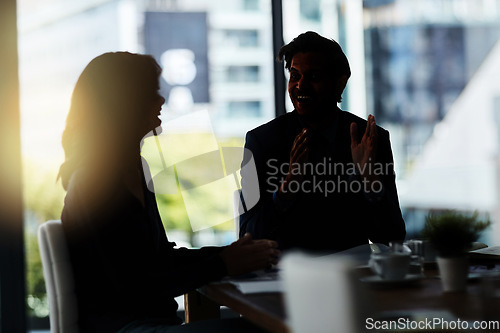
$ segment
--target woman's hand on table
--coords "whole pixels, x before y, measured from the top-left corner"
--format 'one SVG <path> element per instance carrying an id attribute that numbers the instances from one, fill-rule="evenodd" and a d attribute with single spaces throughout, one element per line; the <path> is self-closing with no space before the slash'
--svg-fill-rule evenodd
<path id="1" fill-rule="evenodd" d="M 245 236 L 234 242 L 222 251 L 220 254 L 225 263 L 228 275 L 237 275 L 247 273 L 251 271 L 267 268 L 278 263 L 281 252 L 277 249 L 278 245 L 275 241 L 262 239 L 254 240 L 248 232 Z"/>

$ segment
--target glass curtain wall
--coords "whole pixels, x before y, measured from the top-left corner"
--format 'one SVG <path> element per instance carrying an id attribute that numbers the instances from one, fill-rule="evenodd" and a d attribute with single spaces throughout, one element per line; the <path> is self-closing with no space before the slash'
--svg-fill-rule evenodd
<path id="1" fill-rule="evenodd" d="M 363 14 L 366 73 L 367 111 L 376 115 L 379 123 L 390 130 L 395 159 L 399 194 L 408 231 L 408 237 L 417 237 L 425 221 L 425 215 L 431 211 L 455 210 L 466 213 L 476 212 L 491 219 L 494 224 L 483 237 L 482 241 L 488 244 L 496 244 L 500 241 L 498 229 L 498 154 L 499 150 L 498 103 L 499 86 L 495 78 L 499 67 L 500 1 L 422 1 L 398 0 L 394 1 L 364 1 L 365 6 Z"/>

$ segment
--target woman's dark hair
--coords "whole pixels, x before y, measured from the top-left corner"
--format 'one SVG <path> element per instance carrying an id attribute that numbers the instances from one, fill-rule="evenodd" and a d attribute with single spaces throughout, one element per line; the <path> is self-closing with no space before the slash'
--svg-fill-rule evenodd
<path id="1" fill-rule="evenodd" d="M 161 72 L 161 68 L 152 56 L 136 54 L 125 52 L 104 53 L 93 59 L 82 72 L 73 91 L 70 108 L 66 120 L 66 125 L 62 137 L 62 144 L 65 154 L 65 160 L 60 168 L 58 178 L 61 178 L 63 186 L 66 190 L 71 175 L 84 164 L 93 163 L 93 158 L 99 156 L 98 152 L 106 140 L 118 140 L 126 138 L 129 131 L 140 116 L 144 105 L 159 88 L 159 76 Z"/>
<path id="2" fill-rule="evenodd" d="M 299 35 L 289 43 L 281 47 L 277 57 L 278 62 L 284 60 L 286 69 L 290 71 L 291 62 L 294 55 L 301 52 L 305 53 L 310 52 L 324 54 L 330 67 L 331 74 L 335 77 L 339 77 L 346 74 L 349 78 L 351 74 L 350 67 L 347 58 L 338 43 L 332 39 L 328 39 L 319 35 L 315 32 L 309 31 Z"/>

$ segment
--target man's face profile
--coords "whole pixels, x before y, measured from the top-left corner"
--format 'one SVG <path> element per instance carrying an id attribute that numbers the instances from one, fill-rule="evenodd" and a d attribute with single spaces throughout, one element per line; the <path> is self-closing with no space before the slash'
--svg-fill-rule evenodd
<path id="1" fill-rule="evenodd" d="M 290 98 L 297 112 L 301 115 L 314 118 L 336 104 L 334 86 L 334 79 L 329 72 L 326 60 L 324 54 L 307 52 L 308 53 L 299 52 L 292 57 L 290 68 L 290 78 L 288 84 L 288 90 Z"/>

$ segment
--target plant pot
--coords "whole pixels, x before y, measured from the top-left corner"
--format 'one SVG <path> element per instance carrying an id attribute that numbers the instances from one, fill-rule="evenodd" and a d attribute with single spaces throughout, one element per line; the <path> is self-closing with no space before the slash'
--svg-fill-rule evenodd
<path id="1" fill-rule="evenodd" d="M 444 292 L 451 292 L 464 291 L 466 288 L 469 267 L 468 263 L 468 259 L 466 256 L 452 257 L 443 257 L 437 256 L 437 262 Z"/>

